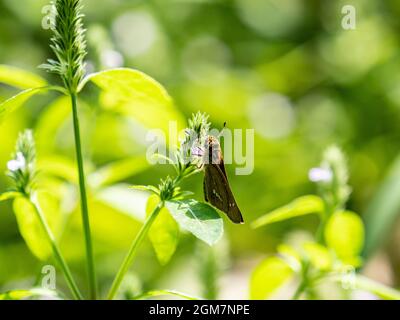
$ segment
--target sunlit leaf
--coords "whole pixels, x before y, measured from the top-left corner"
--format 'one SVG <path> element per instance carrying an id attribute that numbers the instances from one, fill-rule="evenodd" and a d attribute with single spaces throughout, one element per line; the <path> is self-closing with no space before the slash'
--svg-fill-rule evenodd
<path id="1" fill-rule="evenodd" d="M 10 200 L 15 198 L 21 195 L 19 192 L 8 191 L 10 192 L 5 192 L 1 194 L 0 195 L 0 202 L 3 201 Z"/>
<path id="2" fill-rule="evenodd" d="M 25 300 L 38 298 L 51 299 L 58 299 L 57 293 L 54 291 L 41 288 L 32 288 L 34 289 L 24 290 L 14 290 L 10 291 L 0 294 L 0 300 Z"/>
<path id="3" fill-rule="evenodd" d="M 60 128 L 68 119 L 72 119 L 71 113 L 72 111 L 70 98 L 66 96 L 62 96 L 53 102 L 41 113 L 35 128 L 35 139 L 37 147 L 41 155 L 46 153 L 50 153 L 54 150 L 56 138 L 58 132 Z"/>
<path id="4" fill-rule="evenodd" d="M 171 215 L 166 207 L 163 207 L 159 213 L 156 220 L 151 227 L 148 234 L 151 242 L 156 253 L 156 255 L 161 265 L 167 264 L 173 255 L 176 249 L 179 239 L 179 227 L 177 223 Z M 149 197 L 146 210 L 147 215 L 150 215 L 156 207 L 160 201 L 158 196 L 153 195 Z"/>
<path id="5" fill-rule="evenodd" d="M 129 216 L 137 221 L 143 221 L 145 218 L 146 207 L 148 198 L 148 193 L 144 192 L 141 190 L 133 190 L 126 184 L 119 184 L 103 188 L 95 193 L 95 198 L 100 201 L 104 203 L 118 211 Z"/>
<path id="6" fill-rule="evenodd" d="M 104 193 L 96 193 L 94 198 L 89 197 L 90 223 L 91 221 L 92 239 L 98 255 L 112 255 L 120 251 L 122 255 L 128 250 L 135 235 L 139 230 L 145 217 L 145 207 L 148 196 L 143 195 L 143 199 L 135 196 L 140 193 L 120 186 L 116 187 L 113 186 L 106 189 Z M 66 259 L 70 261 L 83 261 L 85 258 L 85 253 L 81 214 L 78 206 L 70 216 L 68 223 L 68 227 L 63 234 L 61 244 L 61 249 Z"/>
<path id="7" fill-rule="evenodd" d="M 0 65 L 0 83 L 2 83 L 22 89 L 26 89 L 47 86 L 47 81 L 39 76 L 33 73 L 14 67 L 6 65 Z"/>
<path id="8" fill-rule="evenodd" d="M 41 260 L 46 260 L 52 253 L 50 245 L 46 234 L 41 224 L 36 210 L 33 204 L 25 197 L 18 197 L 14 199 L 13 206 L 20 232 L 28 247 L 35 256 Z M 45 214 L 48 224 L 55 234 L 59 231 L 60 223 L 60 213 L 57 200 L 48 193 L 43 192 L 39 192 L 37 196 L 42 212 Z"/>
<path id="9" fill-rule="evenodd" d="M 335 251 L 339 258 L 347 260 L 348 263 L 360 254 L 364 243 L 364 226 L 360 217 L 355 213 L 348 211 L 341 211 L 333 214 L 328 221 L 325 228 L 325 238 L 327 245 Z"/>
<path id="10" fill-rule="evenodd" d="M 329 270 L 332 265 L 333 261 L 331 254 L 327 248 L 317 243 L 311 242 L 307 242 L 303 245 L 306 255 L 307 255 L 310 262 L 315 268 L 322 270 Z"/>
<path id="11" fill-rule="evenodd" d="M 159 189 L 157 187 L 150 185 L 134 185 L 129 187 L 131 188 L 129 189 L 133 189 L 138 190 L 151 192 L 155 194 L 159 194 Z"/>
<path id="12" fill-rule="evenodd" d="M 95 172 L 90 175 L 89 180 L 92 185 L 97 187 L 102 186 L 109 185 L 121 181 L 137 174 L 143 171 L 150 166 L 145 157 L 133 157 L 114 162 L 107 165 L 99 169 Z"/>
<path id="13" fill-rule="evenodd" d="M 250 285 L 250 298 L 259 300 L 268 298 L 280 287 L 289 280 L 293 273 L 293 272 L 289 265 L 283 260 L 277 257 L 269 257 L 262 262 L 256 267 L 251 276 Z"/>
<path id="14" fill-rule="evenodd" d="M 60 156 L 53 155 L 53 156 L 44 157 L 39 159 L 37 166 L 39 172 L 59 178 L 63 179 L 69 182 L 77 184 L 78 182 L 78 174 L 74 162 L 68 158 Z"/>
<path id="15" fill-rule="evenodd" d="M 102 91 L 101 98 L 101 102 L 104 107 L 133 118 L 148 128 L 155 128 L 163 130 L 168 134 L 168 128 L 169 121 L 176 121 L 178 130 L 183 129 L 185 122 L 181 114 L 175 107 L 171 98 L 162 85 L 147 75 L 137 70 L 121 68 L 99 72 L 90 75 L 85 79 L 80 87 L 81 89 L 89 80 L 97 85 Z"/>
<path id="16" fill-rule="evenodd" d="M 0 122 L 3 121 L 6 116 L 11 113 L 18 109 L 19 107 L 23 106 L 26 101 L 36 94 L 45 92 L 49 90 L 58 90 L 54 88 L 56 87 L 40 87 L 36 88 L 31 88 L 23 91 L 5 101 L 1 103 L 0 104 Z"/>
<path id="17" fill-rule="evenodd" d="M 210 245 L 214 244 L 223 236 L 223 221 L 215 209 L 209 205 L 205 203 L 198 202 L 192 199 L 188 200 L 176 201 L 167 201 L 166 206 L 171 214 L 178 223 L 182 229 L 189 231 L 198 238 Z"/>
<path id="18" fill-rule="evenodd" d="M 257 228 L 269 224 L 297 217 L 315 213 L 320 214 L 323 212 L 324 206 L 323 201 L 317 196 L 310 195 L 308 196 L 304 196 L 296 199 L 292 202 L 280 208 L 276 209 L 271 212 L 264 215 L 252 223 L 252 227 Z"/>
<path id="19" fill-rule="evenodd" d="M 200 300 L 200 298 L 194 297 L 187 294 L 183 293 L 173 290 L 152 290 L 139 295 L 133 298 L 133 300 L 140 300 L 157 297 L 162 296 L 172 296 L 188 300 Z"/>
<path id="20" fill-rule="evenodd" d="M 354 284 L 356 288 L 370 292 L 379 297 L 386 300 L 400 300 L 400 291 L 394 289 L 360 275 L 355 275 Z"/>
<path id="21" fill-rule="evenodd" d="M 277 248 L 277 252 L 279 253 L 279 256 L 283 258 L 290 266 L 293 270 L 301 270 L 302 256 L 295 248 L 290 245 L 283 243 L 284 244 L 280 244 Z"/>

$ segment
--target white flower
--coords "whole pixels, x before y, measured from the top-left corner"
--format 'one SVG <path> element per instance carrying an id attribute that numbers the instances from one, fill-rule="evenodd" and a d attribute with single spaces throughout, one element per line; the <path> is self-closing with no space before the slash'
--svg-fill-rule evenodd
<path id="1" fill-rule="evenodd" d="M 328 182 L 332 181 L 332 179 L 333 175 L 331 170 L 327 168 L 321 168 L 317 167 L 319 168 L 312 168 L 309 172 L 309 180 L 313 182 Z"/>
<path id="2" fill-rule="evenodd" d="M 8 171 L 9 170 L 14 172 L 20 169 L 24 169 L 26 165 L 26 161 L 22 153 L 20 152 L 18 152 L 16 156 L 16 159 L 10 160 L 7 164 Z"/>

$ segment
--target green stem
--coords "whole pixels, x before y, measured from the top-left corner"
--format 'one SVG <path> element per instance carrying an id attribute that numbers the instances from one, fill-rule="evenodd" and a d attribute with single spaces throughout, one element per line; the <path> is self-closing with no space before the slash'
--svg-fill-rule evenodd
<path id="1" fill-rule="evenodd" d="M 68 266 L 59 249 L 54 236 L 49 226 L 37 200 L 32 197 L 29 200 L 32 204 L 36 212 L 40 222 L 46 234 L 52 249 L 54 256 L 56 260 L 63 272 L 65 276 L 65 278 L 73 296 L 77 300 L 82 300 L 83 298 L 75 282 Z"/>
<path id="2" fill-rule="evenodd" d="M 302 274 L 302 279 L 292 298 L 292 300 L 298 300 L 301 296 L 301 295 L 307 288 L 309 284 L 308 273 L 309 268 L 310 264 L 309 262 L 305 262 L 303 266 L 301 276 Z"/>
<path id="3" fill-rule="evenodd" d="M 71 98 L 73 114 L 74 134 L 75 139 L 76 155 L 78 167 L 79 177 L 79 182 L 81 205 L 81 211 L 84 234 L 85 239 L 86 251 L 87 269 L 89 280 L 90 299 L 96 300 L 96 278 L 94 260 L 93 249 L 90 226 L 86 191 L 84 170 L 82 153 L 80 133 L 78 112 L 77 107 L 77 98 L 76 93 L 71 92 Z"/>
<path id="4" fill-rule="evenodd" d="M 346 279 L 344 275 L 328 275 L 327 279 L 332 280 L 342 285 L 342 287 L 345 282 L 347 287 L 350 287 L 346 290 L 352 289 L 356 289 L 356 288 L 361 290 L 370 292 L 379 297 L 385 300 L 400 300 L 400 291 L 397 290 L 363 276 L 358 274 L 354 274 L 353 276 L 346 276 L 350 278 Z"/>
<path id="5" fill-rule="evenodd" d="M 137 235 L 134 240 L 129 251 L 122 264 L 114 280 L 111 288 L 108 294 L 107 299 L 112 300 L 115 296 L 118 290 L 125 275 L 128 271 L 137 253 L 139 247 L 141 243 L 142 243 L 150 228 L 154 222 L 160 211 L 164 206 L 164 202 L 160 201 L 158 205 L 148 217 Z"/>

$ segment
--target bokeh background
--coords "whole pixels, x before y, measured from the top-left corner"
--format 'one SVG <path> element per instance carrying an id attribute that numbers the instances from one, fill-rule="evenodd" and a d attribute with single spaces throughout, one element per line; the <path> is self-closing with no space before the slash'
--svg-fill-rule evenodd
<path id="1" fill-rule="evenodd" d="M 247 298 L 249 277 L 252 269 L 261 259 L 274 252 L 276 245 L 288 238 L 314 232 L 318 222 L 316 217 L 304 217 L 254 230 L 250 228 L 250 221 L 298 196 L 317 192 L 308 178 L 308 170 L 318 165 L 325 148 L 333 143 L 339 145 L 347 155 L 352 189 L 349 208 L 363 216 L 367 230 L 364 275 L 394 287 L 400 286 L 400 224 L 397 216 L 400 211 L 400 161 L 398 157 L 400 133 L 400 57 L 399 30 L 400 2 L 395 0 L 145 0 L 84 0 L 84 8 L 89 53 L 87 67 L 90 72 L 124 66 L 144 71 L 164 85 L 174 99 L 176 108 L 171 120 L 184 119 L 199 110 L 208 113 L 214 126 L 220 128 L 225 120 L 230 128 L 255 128 L 255 169 L 250 176 L 234 176 L 235 165 L 227 167 L 232 187 L 247 223 L 241 227 L 225 222 L 225 237 L 213 250 L 195 240 L 192 236 L 183 234 L 175 256 L 166 267 L 159 266 L 149 242 L 145 244 L 125 284 L 124 294 L 128 296 L 147 289 L 169 288 L 211 298 Z M 125 190 L 128 184 L 157 184 L 160 177 L 174 173 L 169 166 L 150 166 L 139 161 L 136 170 L 129 170 L 90 201 L 99 277 L 102 290 L 106 290 L 139 227 L 147 194 Z M 115 161 L 143 156 L 146 151 L 145 128 L 157 127 L 158 123 L 142 123 L 133 115 L 121 115 L 101 106 L 95 87 L 91 87 L 82 94 L 81 109 L 85 155 L 89 172 Z M 5 171 L 19 131 L 27 127 L 35 129 L 39 162 L 55 156 L 74 161 L 72 126 L 68 111 L 68 103 L 53 93 L 36 97 L 0 125 L 0 173 Z M 36 68 L 52 55 L 48 45 L 51 32 L 42 28 L 44 0 L 0 0 L 0 63 L 30 70 L 58 84 L 60 79 Z M 29 252 L 20 235 L 10 203 L 0 203 L 0 290 L 32 286 L 39 280 L 44 262 L 40 262 Z M 63 200 L 61 206 L 67 229 L 60 237 L 63 250 L 81 284 L 85 286 L 84 249 L 79 223 L 79 214 L 71 204 L 77 196 L 75 186 L 65 181 L 56 181 L 53 186 Z M 343 30 L 341 7 L 347 4 L 354 5 L 357 11 L 356 30 Z M 186 188 L 196 192 L 196 198 L 202 199 L 202 177 L 198 176 L 185 183 Z M 18 89 L 0 84 L 0 101 L 12 96 Z M 9 185 L 7 178 L 0 174 L 0 190 L 4 191 Z M 59 284 L 64 286 L 61 274 Z"/>

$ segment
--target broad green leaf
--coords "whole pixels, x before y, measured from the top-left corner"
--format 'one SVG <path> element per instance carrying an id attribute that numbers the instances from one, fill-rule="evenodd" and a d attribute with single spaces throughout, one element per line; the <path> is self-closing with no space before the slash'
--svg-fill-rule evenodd
<path id="1" fill-rule="evenodd" d="M 4 120 L 5 117 L 16 110 L 23 105 L 28 100 L 33 96 L 39 93 L 45 92 L 49 90 L 57 90 L 56 87 L 40 87 L 36 88 L 31 88 L 23 91 L 5 101 L 1 103 L 0 104 L 0 122 Z"/>
<path id="2" fill-rule="evenodd" d="M 156 253 L 156 255 L 161 265 L 167 264 L 173 255 L 176 249 L 179 239 L 179 227 L 176 221 L 172 217 L 167 208 L 163 207 L 159 213 L 156 220 L 151 227 L 148 234 L 151 242 Z M 146 214 L 150 215 L 156 207 L 160 201 L 158 196 L 153 195 L 149 197 L 146 210 Z"/>
<path id="3" fill-rule="evenodd" d="M 365 247 L 363 252 L 363 256 L 366 257 L 370 256 L 384 241 L 391 233 L 390 232 L 393 225 L 398 218 L 400 213 L 400 155 L 394 162 L 389 171 L 384 181 L 375 194 L 367 208 L 366 212 L 362 215 L 365 220 L 366 235 L 365 240 Z"/>
<path id="4" fill-rule="evenodd" d="M 183 293 L 173 290 L 153 290 L 141 294 L 133 298 L 133 300 L 140 300 L 157 297 L 162 296 L 172 296 L 177 297 L 188 300 L 201 300 L 200 298 L 194 297 L 187 294 Z"/>
<path id="5" fill-rule="evenodd" d="M 214 244 L 223 236 L 223 221 L 215 209 L 206 203 L 197 202 L 196 200 L 190 199 L 191 200 L 173 201 L 167 201 L 165 205 L 171 214 L 178 223 L 181 228 L 190 232 L 198 238 L 210 245 Z"/>
<path id="6" fill-rule="evenodd" d="M 160 193 L 159 189 L 157 187 L 150 185 L 134 185 L 129 187 L 132 189 L 144 191 L 151 192 L 157 195 Z"/>
<path id="7" fill-rule="evenodd" d="M 144 221 L 146 214 L 146 209 L 148 197 L 148 193 L 144 192 L 141 190 L 133 190 L 126 184 L 119 184 L 107 187 L 101 189 L 94 194 L 95 198 L 103 203 L 128 216 L 135 219 L 137 221 Z"/>
<path id="8" fill-rule="evenodd" d="M 35 256 L 41 260 L 46 260 L 52 253 L 50 245 L 46 234 L 40 222 L 35 206 L 25 197 L 18 197 L 14 199 L 13 206 L 20 232 L 28 247 Z M 60 212 L 57 200 L 48 193 L 43 192 L 39 192 L 37 196 L 42 211 L 45 215 L 48 223 L 54 234 L 59 233 L 60 221 Z"/>
<path id="9" fill-rule="evenodd" d="M 106 186 L 121 181 L 137 174 L 143 171 L 149 167 L 149 164 L 145 157 L 134 157 L 125 159 L 106 165 L 90 175 L 89 180 L 90 184 L 96 187 Z"/>
<path id="10" fill-rule="evenodd" d="M 316 268 L 325 271 L 330 269 L 332 265 L 333 261 L 331 254 L 327 248 L 317 243 L 311 242 L 306 242 L 303 246 L 305 252 L 311 264 Z"/>
<path id="11" fill-rule="evenodd" d="M 54 291 L 41 288 L 32 288 L 34 289 L 24 290 L 14 290 L 10 291 L 0 294 L 0 300 L 24 300 L 33 299 L 37 298 L 54 299 L 58 298 L 57 293 Z"/>
<path id="12" fill-rule="evenodd" d="M 293 271 L 294 270 L 299 271 L 301 268 L 302 260 L 302 256 L 293 246 L 283 243 L 284 244 L 280 244 L 277 248 L 277 251 L 280 257 L 281 257 L 289 264 Z"/>
<path id="13" fill-rule="evenodd" d="M 15 198 L 21 195 L 19 192 L 8 191 L 10 192 L 5 192 L 1 194 L 0 195 L 0 202 L 3 201 L 10 200 Z"/>
<path id="14" fill-rule="evenodd" d="M 168 133 L 169 125 L 169 121 L 176 121 L 178 130 L 183 129 L 185 125 L 182 115 L 175 107 L 171 98 L 162 85 L 147 75 L 139 71 L 131 69 L 122 68 L 120 69 L 107 70 L 89 75 L 81 84 L 80 90 L 90 81 L 99 87 L 102 91 L 100 96 L 103 107 L 133 118 L 148 128 L 158 128 Z"/>
<path id="15" fill-rule="evenodd" d="M 354 264 L 354 258 L 358 257 L 362 250 L 364 242 L 364 226 L 360 217 L 355 213 L 348 211 L 341 211 L 333 214 L 329 219 L 325 227 L 325 238 L 327 245 L 335 251 L 339 258 L 348 263 Z"/>
<path id="16" fill-rule="evenodd" d="M 370 279 L 361 275 L 355 275 L 354 284 L 356 288 L 363 290 L 368 291 L 381 298 L 387 300 L 400 300 L 400 291 L 394 289 L 377 282 Z"/>
<path id="17" fill-rule="evenodd" d="M 256 267 L 251 276 L 250 285 L 250 298 L 258 300 L 265 299 L 269 297 L 280 287 L 289 280 L 293 273 L 293 272 L 289 265 L 283 260 L 277 257 L 269 257 L 263 261 Z"/>
<path id="18" fill-rule="evenodd" d="M 60 178 L 72 183 L 78 184 L 78 175 L 76 167 L 73 161 L 68 158 L 60 156 L 53 155 L 51 156 L 40 158 L 37 164 L 38 171 L 47 174 L 45 175 L 50 175 L 54 177 Z"/>
<path id="19" fill-rule="evenodd" d="M 4 65 L 0 65 L 0 83 L 2 83 L 22 89 L 26 89 L 47 86 L 47 81 L 39 76 L 35 74 L 15 67 Z"/>
<path id="20" fill-rule="evenodd" d="M 56 142 L 56 138 L 60 128 L 68 120 L 72 119 L 71 114 L 72 110 L 70 98 L 71 97 L 63 96 L 54 101 L 41 113 L 35 128 L 35 139 L 38 151 L 42 155 L 50 153 L 54 153 L 53 152 Z"/>
<path id="21" fill-rule="evenodd" d="M 311 195 L 307 196 L 304 196 L 296 199 L 292 202 L 280 208 L 276 209 L 271 212 L 264 215 L 252 223 L 252 228 L 257 228 L 269 224 L 273 223 L 278 222 L 292 218 L 306 215 L 315 213 L 322 214 L 324 209 L 324 205 L 322 199 L 316 196 Z"/>
<path id="22" fill-rule="evenodd" d="M 142 222 L 145 218 L 145 212 L 148 196 L 142 192 L 133 190 L 129 190 L 127 185 L 119 185 L 108 187 L 103 190 L 96 192 L 93 197 L 89 197 L 89 202 L 92 236 L 97 255 L 113 255 L 119 252 L 123 255 L 128 250 L 134 237 L 140 230 Z M 61 249 L 66 259 L 69 260 L 81 261 L 85 259 L 85 248 L 82 246 L 83 236 L 81 213 L 78 206 L 69 217 L 68 226 L 62 237 L 61 245 Z"/>

